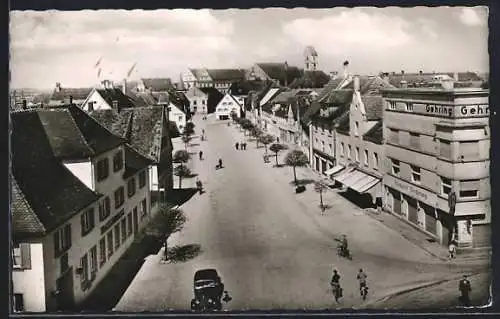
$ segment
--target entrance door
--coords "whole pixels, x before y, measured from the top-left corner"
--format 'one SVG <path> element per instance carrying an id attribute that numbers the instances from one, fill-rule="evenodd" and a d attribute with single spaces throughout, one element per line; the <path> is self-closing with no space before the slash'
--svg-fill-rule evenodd
<path id="1" fill-rule="evenodd" d="M 58 292 L 56 299 L 57 305 L 57 310 L 73 310 L 74 306 L 73 285 L 73 269 L 69 268 L 61 277 L 56 280 L 56 288 Z"/>
<path id="2" fill-rule="evenodd" d="M 400 215 L 402 215 L 402 210 L 401 195 L 400 193 L 396 191 L 397 192 L 392 192 L 393 201 L 393 205 L 394 213 L 396 213 Z"/>
<path id="3" fill-rule="evenodd" d="M 133 229 L 134 235 L 137 233 L 138 229 L 138 211 L 136 206 L 133 211 Z"/>
<path id="4" fill-rule="evenodd" d="M 417 202 L 416 200 L 412 198 L 406 197 L 406 200 L 408 208 L 408 220 L 415 224 L 418 224 L 418 217 L 417 206 Z"/>
<path id="5" fill-rule="evenodd" d="M 420 205 L 424 211 L 425 215 L 425 229 L 435 235 L 439 235 L 437 233 L 437 221 L 434 215 L 434 208 L 430 207 L 430 206 L 423 203 L 420 203 Z"/>

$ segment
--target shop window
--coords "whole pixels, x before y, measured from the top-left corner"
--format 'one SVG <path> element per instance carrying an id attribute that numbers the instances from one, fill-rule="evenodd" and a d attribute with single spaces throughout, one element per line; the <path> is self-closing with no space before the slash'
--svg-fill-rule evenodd
<path id="1" fill-rule="evenodd" d="M 101 268 L 105 263 L 107 258 L 106 253 L 106 238 L 104 237 L 99 240 L 99 264 Z"/>
<path id="2" fill-rule="evenodd" d="M 99 221 L 101 221 L 101 222 L 110 216 L 111 212 L 110 204 L 110 200 L 109 196 L 106 196 L 99 204 Z"/>
<path id="3" fill-rule="evenodd" d="M 460 186 L 459 197 L 462 198 L 477 198 L 478 196 L 479 184 L 479 180 L 463 180 L 461 181 L 460 182 Z"/>
<path id="4" fill-rule="evenodd" d="M 448 195 L 451 191 L 452 187 L 451 184 L 451 180 L 447 178 L 443 177 L 439 177 L 441 178 L 441 193 L 444 195 Z"/>
<path id="5" fill-rule="evenodd" d="M 421 180 L 421 169 L 418 167 L 411 165 L 410 164 L 412 176 L 412 180 L 415 184 L 416 183 L 420 184 Z"/>
<path id="6" fill-rule="evenodd" d="M 397 175 L 399 175 L 400 169 L 400 162 L 399 160 L 391 159 L 392 165 L 392 174 Z"/>
<path id="7" fill-rule="evenodd" d="M 365 166 L 369 166 L 369 155 L 368 150 L 364 150 L 364 164 Z"/>
<path id="8" fill-rule="evenodd" d="M 451 145 L 450 141 L 440 139 L 439 142 L 439 154 L 441 157 L 448 158 L 448 159 L 451 158 Z"/>

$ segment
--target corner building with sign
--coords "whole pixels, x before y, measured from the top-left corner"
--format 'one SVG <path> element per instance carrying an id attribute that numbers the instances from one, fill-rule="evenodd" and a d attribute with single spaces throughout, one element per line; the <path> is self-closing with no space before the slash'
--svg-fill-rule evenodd
<path id="1" fill-rule="evenodd" d="M 384 116 L 385 164 L 383 205 L 385 209 L 415 225 L 426 232 L 444 245 L 448 244 L 452 237 L 456 239 L 459 247 L 487 247 L 491 245 L 491 237 L 490 180 L 489 176 L 490 156 L 490 140 L 488 91 L 480 89 L 415 89 L 403 88 L 383 90 L 384 104 Z"/>

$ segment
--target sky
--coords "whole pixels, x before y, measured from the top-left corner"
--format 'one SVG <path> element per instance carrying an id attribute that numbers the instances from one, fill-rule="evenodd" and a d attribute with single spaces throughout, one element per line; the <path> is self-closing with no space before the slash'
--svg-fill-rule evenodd
<path id="1" fill-rule="evenodd" d="M 467 71 L 487 72 L 489 68 L 487 7 L 453 7 L 367 8 L 295 9 L 271 8 L 267 9 L 193 10 L 189 9 L 151 10 L 14 11 L 10 11 L 10 67 L 12 88 L 52 89 L 57 81 L 64 87 L 88 87 L 97 85 L 103 79 L 122 81 L 135 63 L 128 80 L 134 80 L 144 77 L 170 77 L 175 82 L 187 68 L 248 68 L 259 62 L 283 62 L 304 68 L 304 48 L 311 44 L 319 54 L 319 68 L 325 72 L 340 71 L 345 60 L 349 61 L 350 73 L 375 74 L 382 72 L 419 72 L 444 72 Z"/>

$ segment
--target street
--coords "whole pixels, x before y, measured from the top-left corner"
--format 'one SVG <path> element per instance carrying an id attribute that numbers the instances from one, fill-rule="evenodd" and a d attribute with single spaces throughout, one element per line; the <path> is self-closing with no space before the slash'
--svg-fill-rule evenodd
<path id="1" fill-rule="evenodd" d="M 193 296 L 193 275 L 197 269 L 216 268 L 233 300 L 223 306 L 225 310 L 262 309 L 304 309 L 313 310 L 339 308 L 363 307 L 364 302 L 360 299 L 356 274 L 361 267 L 368 276 L 369 295 L 366 303 L 401 290 L 465 273 L 476 273 L 476 268 L 441 261 L 364 213 L 338 194 L 329 194 L 325 199 L 331 207 L 323 217 L 319 212 L 319 196 L 309 184 L 305 193 L 296 195 L 290 182 L 294 178 L 290 167 L 273 168 L 274 158 L 269 165 L 262 161 L 263 148 L 256 149 L 255 141 L 248 141 L 247 151 L 235 150 L 234 144 L 243 140 L 243 134 L 235 125 L 227 126 L 226 122 L 218 121 L 211 117 L 206 121 L 201 120 L 201 116 L 194 117 L 196 135 L 205 129 L 206 141 L 193 140 L 191 165 L 193 172 L 199 174 L 206 192 L 195 196 L 181 207 L 188 219 L 184 229 L 169 239 L 169 246 L 195 244 L 201 245 L 201 254 L 183 263 L 159 263 L 159 255 L 150 255 L 114 310 L 121 311 L 141 311 L 188 310 Z M 337 303 L 333 299 L 329 284 L 334 267 L 339 271 L 345 297 Z M 336 256 L 336 237 L 346 233 L 353 256 L 352 262 Z M 220 157 L 223 161 L 223 169 L 215 170 L 215 164 Z M 197 152 L 202 149 L 205 160 L 199 162 Z M 306 176 L 306 168 L 298 168 L 298 176 Z M 183 181 L 183 187 L 192 187 L 193 181 Z M 173 185 L 179 186 L 176 177 Z"/>

